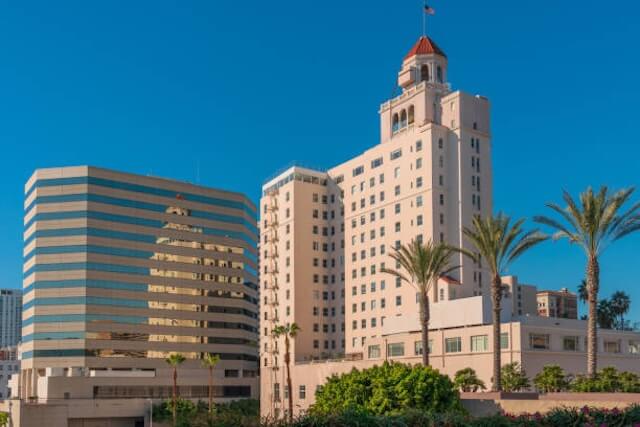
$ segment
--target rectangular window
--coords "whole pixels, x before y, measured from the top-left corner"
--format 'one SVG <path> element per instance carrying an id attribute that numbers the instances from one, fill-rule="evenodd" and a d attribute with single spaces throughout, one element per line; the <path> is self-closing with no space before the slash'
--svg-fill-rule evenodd
<path id="1" fill-rule="evenodd" d="M 417 141 L 416 144 L 416 152 L 418 152 L 422 150 L 422 141 Z"/>
<path id="2" fill-rule="evenodd" d="M 373 169 L 378 167 L 382 165 L 383 163 L 383 159 L 384 158 L 380 157 L 376 159 L 374 159 L 371 163 L 371 168 Z"/>
<path id="3" fill-rule="evenodd" d="M 359 175 L 363 173 L 364 173 L 364 166 L 361 166 L 354 168 L 352 172 L 354 177 Z"/>
<path id="4" fill-rule="evenodd" d="M 368 346 L 368 357 L 369 359 L 378 358 L 380 357 L 380 346 L 378 345 L 372 345 Z"/>
<path id="5" fill-rule="evenodd" d="M 420 341 L 415 341 L 414 346 L 414 354 L 417 356 L 421 356 L 423 353 L 423 347 L 421 339 Z M 428 340 L 428 351 L 430 355 L 432 353 L 433 345 L 433 340 L 429 339 L 431 340 Z"/>
<path id="6" fill-rule="evenodd" d="M 401 306 L 402 304 L 402 298 L 399 294 L 397 297 L 396 295 L 396 306 Z"/>
<path id="7" fill-rule="evenodd" d="M 640 341 L 638 341 L 630 340 L 628 343 L 628 352 L 631 354 L 640 355 Z"/>
<path id="8" fill-rule="evenodd" d="M 389 343 L 387 346 L 387 355 L 390 357 L 399 357 L 404 356 L 404 343 Z"/>
<path id="9" fill-rule="evenodd" d="M 445 352 L 448 353 L 455 353 L 460 352 L 462 351 L 461 346 L 461 337 L 455 337 L 451 338 L 446 338 L 445 341 Z"/>
<path id="10" fill-rule="evenodd" d="M 300 385 L 299 388 L 299 399 L 306 399 L 306 386 L 304 385 Z"/>
<path id="11" fill-rule="evenodd" d="M 501 349 L 508 349 L 509 347 L 509 334 L 505 332 L 506 333 L 501 333 L 500 338 L 500 345 Z"/>
<path id="12" fill-rule="evenodd" d="M 607 353 L 620 353 L 620 341 L 617 340 L 613 341 L 609 341 L 605 340 L 604 343 L 604 352 Z"/>
<path id="13" fill-rule="evenodd" d="M 488 335 L 480 335 L 476 336 L 471 336 L 471 351 L 474 352 L 480 352 L 487 351 L 488 349 Z"/>
<path id="14" fill-rule="evenodd" d="M 547 350 L 550 348 L 549 341 L 549 334 L 537 334 L 531 333 L 529 337 L 530 339 L 530 349 Z"/>
<path id="15" fill-rule="evenodd" d="M 416 180 L 416 186 L 417 188 L 421 188 L 423 183 L 423 181 L 422 177 L 418 177 Z"/>
<path id="16" fill-rule="evenodd" d="M 402 150 L 400 149 L 398 149 L 391 152 L 390 157 L 391 160 L 394 160 L 402 156 Z"/>
<path id="17" fill-rule="evenodd" d="M 579 341 L 578 337 L 574 336 L 566 336 L 564 337 L 563 338 L 563 350 L 566 351 L 579 351 L 578 343 Z"/>

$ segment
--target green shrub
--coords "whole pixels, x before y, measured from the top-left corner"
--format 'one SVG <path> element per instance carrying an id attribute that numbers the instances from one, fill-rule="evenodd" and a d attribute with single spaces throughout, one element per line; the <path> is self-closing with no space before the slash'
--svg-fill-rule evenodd
<path id="1" fill-rule="evenodd" d="M 8 425 L 9 419 L 9 415 L 8 413 L 0 412 L 0 427 L 4 427 Z"/>
<path id="2" fill-rule="evenodd" d="M 454 377 L 454 383 L 457 389 L 463 392 L 474 392 L 487 389 L 484 382 L 478 378 L 476 373 L 474 369 L 470 368 L 464 368 L 464 369 L 457 371 Z"/>
<path id="3" fill-rule="evenodd" d="M 316 401 L 311 410 L 312 414 L 320 415 L 343 412 L 349 410 L 361 413 L 380 415 L 396 413 L 410 409 L 415 409 L 430 413 L 462 412 L 462 408 L 457 391 L 448 376 L 440 374 L 437 370 L 420 365 L 412 366 L 399 363 L 384 362 L 382 365 L 363 370 L 354 369 L 349 373 L 338 376 L 333 374 L 316 394 Z"/>
<path id="4" fill-rule="evenodd" d="M 517 392 L 530 387 L 529 379 L 527 378 L 525 370 L 520 365 L 518 362 L 514 362 L 502 366 L 501 372 L 502 376 L 502 389 L 506 392 Z"/>
<path id="5" fill-rule="evenodd" d="M 578 375 L 572 382 L 570 387 L 572 391 L 579 392 L 627 392 L 640 393 L 640 378 L 635 373 L 627 372 L 619 372 L 613 367 L 605 367 L 592 378 L 582 375 Z"/>
<path id="6" fill-rule="evenodd" d="M 536 388 L 540 391 L 545 393 L 566 391 L 569 386 L 569 380 L 564 370 L 559 365 L 546 365 L 540 373 L 535 376 L 533 382 Z"/>
<path id="7" fill-rule="evenodd" d="M 192 401 L 179 399 L 177 403 L 177 427 L 235 427 L 239 426 L 246 427 L 257 427 L 260 425 L 259 408 L 259 401 L 254 399 L 246 399 L 233 401 L 226 403 L 216 404 L 214 416 L 210 418 L 207 401 L 200 401 L 193 403 Z M 171 398 L 159 404 L 154 405 L 153 412 L 154 421 L 162 422 L 171 422 L 172 418 L 172 407 Z"/>
<path id="8" fill-rule="evenodd" d="M 619 387 L 618 391 L 628 393 L 640 393 L 640 378 L 637 374 L 630 372 L 621 372 L 618 377 Z"/>

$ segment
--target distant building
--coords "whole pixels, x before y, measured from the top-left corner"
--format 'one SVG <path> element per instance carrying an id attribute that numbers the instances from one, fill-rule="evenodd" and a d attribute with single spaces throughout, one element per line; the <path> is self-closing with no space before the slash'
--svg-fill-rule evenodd
<path id="1" fill-rule="evenodd" d="M 19 373 L 19 369 L 20 363 L 17 356 L 17 347 L 8 347 L 0 349 L 0 400 L 7 399 L 10 395 L 10 391 L 8 384 L 11 375 Z"/>
<path id="2" fill-rule="evenodd" d="M 558 318 L 577 319 L 577 295 L 566 288 L 563 288 L 559 291 L 539 291 L 536 295 L 537 298 L 538 316 Z"/>
<path id="3" fill-rule="evenodd" d="M 17 289 L 0 289 L 0 348 L 16 346 L 20 340 L 21 336 L 22 302 L 22 291 Z"/>

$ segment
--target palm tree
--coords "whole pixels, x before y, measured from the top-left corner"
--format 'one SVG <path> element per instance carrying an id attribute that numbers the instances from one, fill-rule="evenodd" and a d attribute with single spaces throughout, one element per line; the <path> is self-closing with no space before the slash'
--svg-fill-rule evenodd
<path id="1" fill-rule="evenodd" d="M 501 349 L 500 345 L 501 323 L 501 303 L 503 295 L 503 287 L 501 277 L 506 271 L 511 263 L 532 247 L 549 238 L 537 230 L 533 230 L 526 232 L 522 229 L 525 219 L 520 219 L 512 223 L 509 216 L 500 213 L 495 216 L 490 216 L 484 219 L 478 216 L 473 217 L 472 228 L 465 227 L 463 231 L 475 249 L 478 255 L 474 257 L 477 262 L 484 258 L 491 273 L 491 292 L 493 316 L 493 391 L 501 391 Z"/>
<path id="2" fill-rule="evenodd" d="M 578 298 L 584 303 L 588 302 L 588 297 L 587 284 L 585 279 L 584 278 L 578 288 Z"/>
<path id="3" fill-rule="evenodd" d="M 630 298 L 628 294 L 623 291 L 616 291 L 611 297 L 610 301 L 612 309 L 616 316 L 620 317 L 619 323 L 619 327 L 622 331 L 625 329 L 624 316 L 630 309 Z"/>
<path id="4" fill-rule="evenodd" d="M 428 328 L 430 319 L 429 300 L 429 293 L 431 289 L 436 287 L 439 278 L 460 267 L 450 265 L 454 253 L 467 253 L 461 249 L 449 246 L 442 243 L 434 244 L 431 240 L 424 244 L 414 240 L 408 245 L 404 245 L 394 249 L 394 253 L 390 255 L 405 272 L 386 268 L 382 270 L 417 288 L 419 295 L 419 304 L 422 339 L 422 362 L 424 366 L 429 366 L 428 337 Z M 468 252 L 467 255 L 473 256 Z"/>
<path id="5" fill-rule="evenodd" d="M 216 366 L 220 360 L 220 355 L 208 353 L 204 355 L 202 361 L 202 365 L 206 368 L 208 368 L 209 374 L 208 392 L 209 408 L 208 406 L 210 417 L 213 413 L 213 370 Z"/>
<path id="6" fill-rule="evenodd" d="M 289 415 L 289 421 L 293 422 L 293 394 L 290 370 L 290 340 L 295 338 L 300 330 L 299 326 L 295 322 L 290 324 L 276 326 L 273 330 L 273 335 L 277 338 L 282 336 L 284 337 L 285 349 L 284 360 L 286 367 Z"/>
<path id="7" fill-rule="evenodd" d="M 597 309 L 597 324 L 599 328 L 604 329 L 613 329 L 615 325 L 616 321 L 616 313 L 611 301 L 607 299 L 602 299 L 598 302 Z"/>
<path id="8" fill-rule="evenodd" d="M 166 363 L 170 365 L 173 369 L 173 379 L 172 402 L 172 407 L 173 425 L 176 426 L 177 394 L 178 394 L 177 379 L 177 370 L 178 366 L 182 364 L 186 359 L 182 354 L 178 353 L 174 353 L 165 359 Z"/>
<path id="9" fill-rule="evenodd" d="M 535 220 L 556 230 L 554 240 L 565 238 L 572 244 L 577 244 L 582 248 L 587 258 L 586 275 L 589 309 L 588 328 L 587 371 L 590 378 L 596 374 L 597 366 L 597 311 L 600 276 L 599 256 L 611 243 L 640 229 L 640 203 L 633 204 L 626 212 L 622 212 L 622 208 L 629 199 L 634 190 L 633 188 L 625 189 L 610 194 L 607 187 L 603 185 L 597 193 L 590 187 L 579 196 L 579 201 L 574 200 L 567 191 L 563 191 L 563 199 L 567 206 L 563 208 L 556 203 L 547 203 L 547 207 L 553 210 L 560 218 L 556 219 L 539 215 Z"/>

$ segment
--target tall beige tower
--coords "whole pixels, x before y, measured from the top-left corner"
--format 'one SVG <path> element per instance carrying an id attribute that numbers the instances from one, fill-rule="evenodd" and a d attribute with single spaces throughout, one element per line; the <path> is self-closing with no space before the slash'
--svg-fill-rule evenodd
<path id="1" fill-rule="evenodd" d="M 383 339 L 391 323 L 395 328 L 419 313 L 415 288 L 397 281 L 381 271 L 386 267 L 396 267 L 389 255 L 395 247 L 413 240 L 443 242 L 468 248 L 462 229 L 469 226 L 474 215 L 486 215 L 492 211 L 492 179 L 490 145 L 489 103 L 486 98 L 452 90 L 447 78 L 448 61 L 444 52 L 429 37 L 421 37 L 404 58 L 397 79 L 402 93 L 379 106 L 381 142 L 360 155 L 325 172 L 296 167 L 291 168 L 264 184 L 261 205 L 261 330 L 262 398 L 271 403 L 272 413 L 283 411 L 285 400 L 282 340 L 273 339 L 271 331 L 275 325 L 296 322 L 303 331 L 295 341 L 293 351 L 295 363 L 340 356 L 359 358 L 384 349 Z M 488 276 L 481 266 L 460 256 L 460 270 L 441 280 L 431 296 L 432 303 L 488 293 Z"/>

